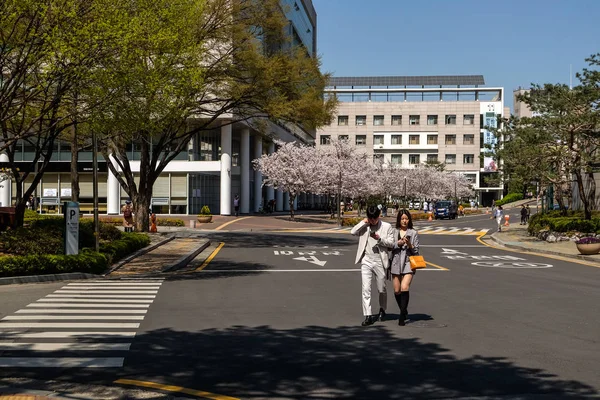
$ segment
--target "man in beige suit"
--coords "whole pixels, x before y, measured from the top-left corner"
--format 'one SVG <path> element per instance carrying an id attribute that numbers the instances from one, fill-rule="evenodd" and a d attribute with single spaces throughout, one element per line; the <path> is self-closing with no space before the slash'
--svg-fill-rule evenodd
<path id="1" fill-rule="evenodd" d="M 367 217 L 352 228 L 351 234 L 360 237 L 356 256 L 355 263 L 361 263 L 362 285 L 362 300 L 363 314 L 366 319 L 362 322 L 362 326 L 367 326 L 373 324 L 377 319 L 381 321 L 385 316 L 385 312 L 387 305 L 387 295 L 385 278 L 389 262 L 389 249 L 393 247 L 394 241 L 394 228 L 388 223 L 379 220 L 380 211 L 377 206 L 372 205 L 367 208 Z M 379 305 L 380 307 L 378 316 L 373 316 L 371 312 L 371 288 L 373 275 L 375 275 L 379 297 Z"/>

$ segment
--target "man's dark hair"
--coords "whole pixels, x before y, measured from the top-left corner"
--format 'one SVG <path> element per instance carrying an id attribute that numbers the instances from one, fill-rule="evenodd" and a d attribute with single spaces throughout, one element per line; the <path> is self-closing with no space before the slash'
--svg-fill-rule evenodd
<path id="1" fill-rule="evenodd" d="M 375 218 L 379 217 L 380 213 L 380 209 L 375 205 L 369 205 L 366 211 L 367 217 L 368 218 Z"/>

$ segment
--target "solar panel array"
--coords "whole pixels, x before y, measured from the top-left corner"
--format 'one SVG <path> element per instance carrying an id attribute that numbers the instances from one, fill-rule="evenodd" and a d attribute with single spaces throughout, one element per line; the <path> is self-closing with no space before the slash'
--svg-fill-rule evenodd
<path id="1" fill-rule="evenodd" d="M 383 87 L 414 86 L 466 86 L 485 85 L 483 75 L 448 75 L 446 76 L 398 76 L 376 77 L 332 77 L 329 82 L 329 86 L 340 87 Z"/>

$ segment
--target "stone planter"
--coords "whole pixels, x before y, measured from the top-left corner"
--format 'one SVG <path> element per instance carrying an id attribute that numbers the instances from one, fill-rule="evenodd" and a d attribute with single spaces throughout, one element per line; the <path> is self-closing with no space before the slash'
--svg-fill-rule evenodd
<path id="1" fill-rule="evenodd" d="M 200 223 L 210 223 L 212 220 L 212 215 L 198 215 L 197 217 L 197 221 Z"/>
<path id="2" fill-rule="evenodd" d="M 589 255 L 598 254 L 600 251 L 600 243 L 580 244 L 576 244 L 577 248 L 581 255 Z"/>

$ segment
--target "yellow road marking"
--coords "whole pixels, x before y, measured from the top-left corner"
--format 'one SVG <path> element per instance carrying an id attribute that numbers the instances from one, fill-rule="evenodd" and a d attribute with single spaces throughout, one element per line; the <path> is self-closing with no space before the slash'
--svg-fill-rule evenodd
<path id="1" fill-rule="evenodd" d="M 531 255 L 563 261 L 570 262 L 593 267 L 600 268 L 600 265 L 587 261 L 583 260 L 568 258 L 567 257 L 538 253 L 534 251 L 527 251 L 514 249 L 505 247 L 501 247 L 489 244 L 480 239 L 486 234 L 480 234 L 476 239 L 482 244 L 488 247 L 500 250 L 512 252 L 514 253 Z"/>
<path id="2" fill-rule="evenodd" d="M 429 265 L 430 265 L 441 270 L 448 271 L 450 270 L 446 268 L 445 268 L 433 263 L 426 261 L 426 264 Z"/>
<path id="3" fill-rule="evenodd" d="M 153 382 L 135 380 L 125 379 L 119 379 L 113 382 L 119 384 L 135 386 L 156 389 L 168 392 L 172 392 L 181 393 L 203 398 L 218 400 L 241 400 L 238 398 L 231 397 L 229 396 L 221 395 L 209 392 L 191 389 L 178 386 L 166 385 L 161 384 Z"/>
<path id="4" fill-rule="evenodd" d="M 243 219 L 253 218 L 253 216 L 245 216 L 247 217 L 236 218 L 236 219 L 223 224 L 213 230 L 220 230 L 229 225 L 238 221 L 245 220 Z"/>
<path id="5" fill-rule="evenodd" d="M 202 271 L 212 260 L 217 254 L 220 250 L 225 244 L 224 242 L 220 242 L 219 246 L 213 251 L 200 267 L 199 267 L 194 271 Z"/>

